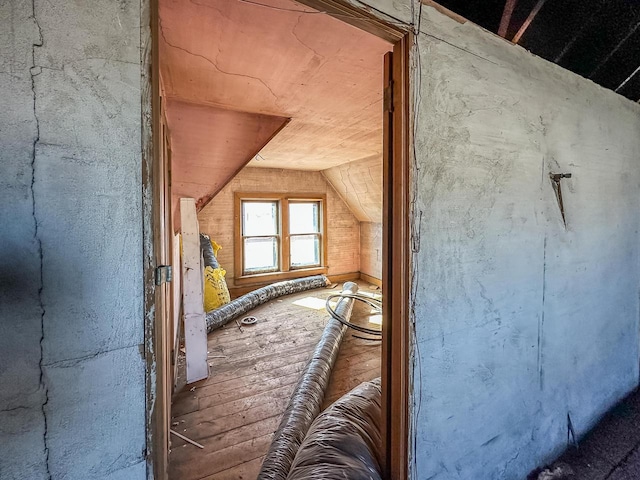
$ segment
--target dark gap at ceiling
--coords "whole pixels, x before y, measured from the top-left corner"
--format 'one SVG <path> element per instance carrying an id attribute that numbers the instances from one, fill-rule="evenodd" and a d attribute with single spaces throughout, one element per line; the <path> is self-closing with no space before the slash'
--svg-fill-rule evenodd
<path id="1" fill-rule="evenodd" d="M 533 53 L 593 81 L 634 101 L 640 101 L 640 13 L 640 0 L 546 0 L 518 42 L 522 46 Z M 440 0 L 442 5 L 492 32 L 497 33 L 504 9 L 507 0 L 490 0 L 485 2 L 478 0 Z M 521 28 L 540 0 L 517 0 L 506 35 L 510 41 Z"/>

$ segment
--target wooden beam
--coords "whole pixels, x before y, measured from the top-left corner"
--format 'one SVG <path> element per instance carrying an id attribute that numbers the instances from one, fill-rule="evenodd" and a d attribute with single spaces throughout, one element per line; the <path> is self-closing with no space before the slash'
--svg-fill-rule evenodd
<path id="1" fill-rule="evenodd" d="M 538 0 L 538 1 L 529 15 L 521 27 L 511 41 L 515 44 L 519 43 L 520 40 L 543 6 L 546 0 Z"/>
<path id="2" fill-rule="evenodd" d="M 517 0 L 506 0 L 505 5 L 502 16 L 498 31 L 498 33 L 501 37 L 506 38 L 512 15 L 516 5 Z"/>

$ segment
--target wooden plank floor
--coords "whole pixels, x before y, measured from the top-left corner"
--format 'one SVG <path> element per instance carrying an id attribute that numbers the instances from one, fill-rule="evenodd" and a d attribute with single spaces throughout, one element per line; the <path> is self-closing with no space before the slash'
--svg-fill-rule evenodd
<path id="1" fill-rule="evenodd" d="M 204 449 L 197 448 L 172 435 L 172 448 L 170 456 L 170 480 L 252 480 L 256 478 L 272 437 L 299 377 L 318 341 L 329 317 L 324 308 L 317 310 L 293 304 L 309 297 L 323 300 L 331 294 L 339 292 L 340 286 L 332 290 L 318 289 L 279 298 L 255 309 L 247 314 L 258 317 L 258 323 L 251 327 L 243 327 L 242 333 L 233 321 L 208 336 L 209 361 L 211 373 L 207 380 L 185 387 L 175 396 L 172 410 L 174 430 L 202 444 Z M 348 330 L 344 338 L 325 400 L 326 406 L 362 382 L 380 376 L 381 353 L 380 343 L 354 338 L 352 330 Z M 369 324 L 371 309 L 360 302 L 356 302 L 351 321 L 375 328 L 376 325 Z M 367 283 L 359 282 L 361 292 L 380 293 L 370 289 Z"/>

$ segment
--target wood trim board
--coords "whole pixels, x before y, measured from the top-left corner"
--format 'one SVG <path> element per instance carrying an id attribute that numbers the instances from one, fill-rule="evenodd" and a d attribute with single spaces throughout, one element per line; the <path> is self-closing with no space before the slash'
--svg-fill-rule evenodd
<path id="1" fill-rule="evenodd" d="M 384 455 L 384 477 L 393 480 L 408 479 L 409 453 L 409 305 L 410 279 L 409 275 L 410 255 L 409 204 L 410 121 L 409 56 L 412 35 L 408 35 L 394 45 L 393 53 L 385 55 L 385 88 L 391 101 L 385 102 L 384 123 L 385 146 L 383 164 L 383 214 L 386 221 L 383 227 L 383 263 L 382 267 L 383 305 L 382 379 L 382 431 Z"/>
<path id="2" fill-rule="evenodd" d="M 207 348 L 207 333 L 203 297 L 203 278 L 199 230 L 196 209 L 196 201 L 192 198 L 180 198 L 180 207 L 183 251 L 182 261 L 183 307 L 185 348 L 186 355 L 186 380 L 188 384 L 204 379 L 208 377 Z"/>

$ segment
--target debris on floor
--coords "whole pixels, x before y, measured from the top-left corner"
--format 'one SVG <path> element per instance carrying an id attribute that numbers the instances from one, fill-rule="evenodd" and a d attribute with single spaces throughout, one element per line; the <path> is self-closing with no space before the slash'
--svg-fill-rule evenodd
<path id="1" fill-rule="evenodd" d="M 559 463 L 551 467 L 545 469 L 538 474 L 537 480 L 562 480 L 567 479 L 574 476 L 574 473 L 572 469 L 569 465 L 563 463 Z"/>
<path id="2" fill-rule="evenodd" d="M 640 479 L 640 389 L 634 391 L 608 412 L 592 430 L 580 437 L 579 450 L 572 445 L 569 437 L 567 449 L 551 466 L 544 469 L 538 469 L 527 476 L 528 480 L 566 479 L 571 480 L 635 480 Z M 563 476 L 548 476 L 557 473 L 553 470 L 559 466 L 565 466 Z M 566 472 L 568 466 L 572 473 Z"/>

